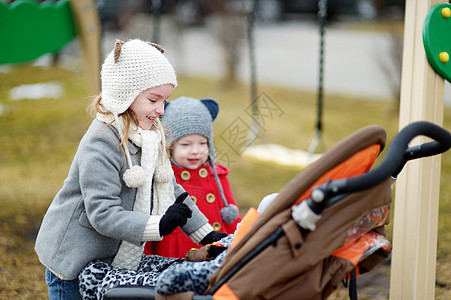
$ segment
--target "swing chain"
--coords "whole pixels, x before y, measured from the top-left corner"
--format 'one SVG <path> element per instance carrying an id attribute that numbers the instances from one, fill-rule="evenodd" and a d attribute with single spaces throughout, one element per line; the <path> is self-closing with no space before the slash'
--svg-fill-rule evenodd
<path id="1" fill-rule="evenodd" d="M 251 81 L 251 103 L 252 113 L 254 117 L 254 121 L 249 132 L 247 139 L 247 147 L 253 145 L 256 139 L 259 125 L 256 121 L 256 117 L 258 116 L 257 89 L 256 71 L 255 54 L 254 33 L 254 29 L 256 16 L 255 11 L 257 7 L 257 0 L 245 0 L 244 5 L 245 10 L 247 17 L 247 31 L 249 46 L 250 67 Z"/>
<path id="2" fill-rule="evenodd" d="M 318 17 L 320 24 L 324 26 L 327 18 L 327 0 L 319 0 L 318 3 Z"/>
<path id="3" fill-rule="evenodd" d="M 316 151 L 317 147 L 321 144 L 322 124 L 323 104 L 323 94 L 324 60 L 324 48 L 325 32 L 325 28 L 327 17 L 327 0 L 318 0 L 318 18 L 320 33 L 320 40 L 319 63 L 319 75 L 318 92 L 317 115 L 317 120 L 315 137 L 310 144 L 308 152 L 312 154 Z"/>
<path id="4" fill-rule="evenodd" d="M 322 130 L 323 96 L 323 90 L 324 68 L 324 48 L 325 32 L 325 28 L 327 16 L 327 0 L 319 0 L 318 4 L 319 8 L 318 17 L 320 33 L 320 45 L 319 68 L 319 73 L 318 96 L 318 111 L 317 130 L 319 131 L 319 135 L 321 135 Z"/>
<path id="5" fill-rule="evenodd" d="M 151 10 L 153 17 L 153 42 L 158 44 L 160 39 L 160 21 L 162 5 L 162 0 L 151 0 Z"/>
<path id="6" fill-rule="evenodd" d="M 245 9 L 247 16 L 247 30 L 249 46 L 250 61 L 251 75 L 251 99 L 253 111 L 255 114 L 256 110 L 256 100 L 257 96 L 256 81 L 256 72 L 255 55 L 254 32 L 255 18 L 256 0 L 245 0 Z"/>

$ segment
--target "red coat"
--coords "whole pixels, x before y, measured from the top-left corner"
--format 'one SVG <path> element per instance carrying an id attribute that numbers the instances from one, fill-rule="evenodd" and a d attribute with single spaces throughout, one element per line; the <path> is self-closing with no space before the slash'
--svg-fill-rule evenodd
<path id="1" fill-rule="evenodd" d="M 207 163 L 197 169 L 193 170 L 178 167 L 172 165 L 177 182 L 186 190 L 200 209 L 208 219 L 210 223 L 216 231 L 222 232 L 230 234 L 235 232 L 237 223 L 241 221 L 240 215 L 233 223 L 229 224 L 223 222 L 220 215 L 220 209 L 225 206 L 220 194 L 211 166 Z M 171 234 L 164 236 L 163 240 L 159 242 L 147 242 L 145 248 L 144 253 L 158 255 L 168 257 L 184 257 L 189 249 L 201 247 L 196 244 L 177 227 Z M 227 177 L 229 169 L 223 165 L 215 164 L 216 170 L 218 176 L 228 203 L 236 205 Z"/>

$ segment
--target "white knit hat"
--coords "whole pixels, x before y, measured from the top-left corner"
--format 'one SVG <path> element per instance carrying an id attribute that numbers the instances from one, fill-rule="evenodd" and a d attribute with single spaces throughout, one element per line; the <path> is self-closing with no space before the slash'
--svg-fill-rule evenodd
<path id="1" fill-rule="evenodd" d="M 177 83 L 176 75 L 172 66 L 164 55 L 164 50 L 158 45 L 136 39 L 125 42 L 116 39 L 115 47 L 109 54 L 103 63 L 101 72 L 102 90 L 101 95 L 102 99 L 102 103 L 106 109 L 114 115 L 118 115 L 126 111 L 140 93 L 148 89 L 166 84 L 170 84 L 176 87 Z"/>

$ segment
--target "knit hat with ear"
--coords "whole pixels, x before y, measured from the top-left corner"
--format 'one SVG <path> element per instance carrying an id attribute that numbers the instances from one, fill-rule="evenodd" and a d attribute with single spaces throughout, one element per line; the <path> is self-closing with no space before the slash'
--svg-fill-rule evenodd
<path id="1" fill-rule="evenodd" d="M 116 40 L 114 49 L 109 54 L 106 58 L 102 66 L 101 75 L 102 88 L 101 97 L 101 101 L 106 111 L 111 113 L 121 138 L 123 138 L 123 123 L 118 116 L 126 111 L 140 93 L 148 89 L 168 84 L 177 87 L 177 81 L 175 72 L 172 66 L 164 55 L 164 49 L 160 46 L 156 44 L 135 39 L 125 42 Z M 139 187 L 144 183 L 145 173 L 141 166 L 133 166 L 130 158 L 127 143 L 124 143 L 124 151 L 130 168 L 124 173 L 123 179 L 129 187 Z M 106 116 L 99 116 L 97 118 L 105 120 Z"/>
<path id="2" fill-rule="evenodd" d="M 107 111 L 118 115 L 126 111 L 138 95 L 147 89 L 167 84 L 177 87 L 177 81 L 175 72 L 172 66 L 164 55 L 164 51 L 159 45 L 135 39 L 127 42 L 116 40 L 115 46 L 114 50 L 109 53 L 102 66 L 101 74 L 102 90 L 101 94 L 102 98 L 102 103 Z"/>
<path id="3" fill-rule="evenodd" d="M 212 99 L 196 99 L 185 97 L 180 97 L 172 101 L 166 103 L 165 111 L 164 115 L 160 116 L 167 138 L 168 145 L 171 145 L 181 137 L 192 134 L 199 134 L 207 138 L 209 149 L 209 162 L 212 168 L 225 207 L 221 209 L 221 217 L 225 223 L 233 223 L 238 216 L 238 208 L 234 205 L 228 204 L 214 166 L 215 158 L 215 153 L 213 139 L 213 122 L 217 116 L 219 109 L 218 103 Z"/>
<path id="4" fill-rule="evenodd" d="M 180 97 L 172 101 L 166 103 L 165 112 L 160 118 L 167 137 L 167 144 L 171 145 L 181 137 L 192 134 L 200 134 L 208 139 L 209 151 L 209 158 L 213 163 L 215 160 L 215 155 L 213 139 L 213 122 L 217 115 L 219 110 L 219 105 L 214 99 L 203 99 L 199 100 L 186 97 Z"/>

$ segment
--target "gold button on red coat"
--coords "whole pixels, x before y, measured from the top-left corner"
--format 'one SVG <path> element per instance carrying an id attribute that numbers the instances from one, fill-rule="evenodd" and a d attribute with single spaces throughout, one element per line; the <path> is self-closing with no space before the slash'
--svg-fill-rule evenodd
<path id="1" fill-rule="evenodd" d="M 206 196 L 206 201 L 209 203 L 213 203 L 215 200 L 215 195 L 212 193 L 208 193 Z"/>
<path id="2" fill-rule="evenodd" d="M 199 176 L 202 178 L 206 178 L 208 175 L 208 171 L 204 168 L 200 168 L 198 172 L 199 172 Z"/>
<path id="3" fill-rule="evenodd" d="M 220 223 L 218 222 L 214 222 L 212 225 L 213 229 L 216 231 L 220 231 L 222 227 Z"/>
<path id="4" fill-rule="evenodd" d="M 192 201 L 194 201 L 192 202 L 196 204 L 197 202 L 197 198 L 194 196 L 190 196 Z"/>
<path id="5" fill-rule="evenodd" d="M 185 170 L 186 171 L 182 171 L 180 177 L 181 175 L 182 180 L 186 180 L 185 181 L 189 180 L 191 176 L 189 172 Z"/>

